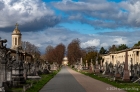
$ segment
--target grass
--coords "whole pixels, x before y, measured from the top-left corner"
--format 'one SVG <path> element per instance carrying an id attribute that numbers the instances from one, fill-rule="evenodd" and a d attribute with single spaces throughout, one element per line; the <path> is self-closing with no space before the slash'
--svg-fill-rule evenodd
<path id="1" fill-rule="evenodd" d="M 122 89 L 128 92 L 140 92 L 140 84 L 136 83 L 130 83 L 132 82 L 126 83 L 125 83 L 122 81 L 114 81 L 109 79 L 111 78 L 103 77 L 100 75 L 96 75 L 92 73 L 93 74 L 89 73 L 86 72 L 87 73 L 83 72 L 79 72 L 93 78 L 101 81 L 111 85 L 115 87 L 111 87 L 107 89 L 110 90 L 122 90 Z"/>
<path id="2" fill-rule="evenodd" d="M 58 73 L 58 71 L 54 71 L 53 73 L 46 75 L 42 75 L 40 80 L 36 82 L 34 82 L 32 87 L 26 90 L 28 91 L 25 92 L 39 92 L 40 89 L 51 79 Z"/>

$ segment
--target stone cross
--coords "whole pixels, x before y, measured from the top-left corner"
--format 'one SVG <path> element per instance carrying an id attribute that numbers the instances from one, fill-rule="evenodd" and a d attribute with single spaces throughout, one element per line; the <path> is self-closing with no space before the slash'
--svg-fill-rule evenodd
<path id="1" fill-rule="evenodd" d="M 15 26 L 16 26 L 16 30 L 17 29 L 19 25 L 18 24 L 17 22 Z"/>
<path id="2" fill-rule="evenodd" d="M 97 53 L 96 61 L 96 65 L 98 65 L 98 55 Z"/>

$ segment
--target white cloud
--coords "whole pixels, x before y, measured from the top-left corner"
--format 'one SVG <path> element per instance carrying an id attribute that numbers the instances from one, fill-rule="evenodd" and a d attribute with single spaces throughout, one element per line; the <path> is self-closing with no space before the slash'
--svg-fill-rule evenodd
<path id="1" fill-rule="evenodd" d="M 116 38 L 112 41 L 114 41 L 114 44 L 118 45 L 123 44 L 127 44 L 127 40 L 122 38 Z"/>
<path id="2" fill-rule="evenodd" d="M 40 0 L 2 0 L 1 2 L 0 0 L 0 5 L 3 5 L 3 7 L 0 7 L 1 8 L 0 11 L 1 12 L 0 15 L 1 19 L 0 17 L 0 27 L 5 27 L 10 26 L 16 23 L 17 21 L 20 24 L 24 24 L 29 22 L 33 22 L 34 20 L 38 21 L 43 17 L 49 16 L 53 16 L 54 14 L 54 12 L 46 6 L 47 5 Z"/>
<path id="3" fill-rule="evenodd" d="M 91 46 L 95 46 L 95 47 L 100 45 L 100 40 L 98 39 L 92 39 L 94 40 L 89 40 L 85 42 L 83 42 L 81 43 L 81 47 L 84 48 Z"/>
<path id="4" fill-rule="evenodd" d="M 140 1 L 138 0 L 122 0 L 121 2 L 117 3 L 114 2 L 116 1 L 109 2 L 106 0 L 80 0 L 77 2 L 75 2 L 71 0 L 65 0 L 61 2 L 57 2 L 53 3 L 54 7 L 63 11 L 69 15 L 71 16 L 69 18 L 73 19 L 75 18 L 81 22 L 83 22 L 91 25 L 96 28 L 109 28 L 111 29 L 123 27 L 134 27 L 132 28 L 139 27 L 140 25 L 140 16 L 139 18 L 140 12 Z M 84 18 L 85 15 L 97 20 L 90 20 L 86 18 Z M 83 16 L 78 16 L 76 14 L 81 14 Z M 76 17 L 74 17 L 75 15 L 76 15 Z M 76 18 L 77 17 L 79 18 Z"/>
<path id="5" fill-rule="evenodd" d="M 102 47 L 104 47 L 105 48 L 109 46 L 107 43 L 103 43 L 99 46 Z"/>

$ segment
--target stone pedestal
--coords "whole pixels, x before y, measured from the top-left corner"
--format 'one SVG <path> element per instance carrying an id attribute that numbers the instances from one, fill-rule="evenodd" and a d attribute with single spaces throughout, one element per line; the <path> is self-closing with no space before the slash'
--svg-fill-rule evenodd
<path id="1" fill-rule="evenodd" d="M 23 68 L 18 68 L 20 67 L 16 68 L 12 68 L 12 76 L 13 82 L 13 86 L 19 86 L 20 84 L 24 84 L 25 82 L 25 80 L 23 76 Z"/>
<path id="2" fill-rule="evenodd" d="M 124 70 L 123 79 L 123 81 L 130 81 L 129 70 Z"/>
<path id="3" fill-rule="evenodd" d="M 6 82 L 7 77 L 6 74 L 6 65 L 5 64 L 1 64 L 0 67 L 0 81 L 2 82 Z"/>

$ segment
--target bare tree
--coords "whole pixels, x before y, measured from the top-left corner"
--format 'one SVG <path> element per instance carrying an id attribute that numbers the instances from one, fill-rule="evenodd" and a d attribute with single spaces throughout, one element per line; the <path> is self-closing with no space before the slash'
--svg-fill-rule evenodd
<path id="1" fill-rule="evenodd" d="M 31 42 L 22 41 L 22 47 L 24 51 L 34 56 L 35 61 L 36 60 L 40 59 L 40 55 L 41 55 L 39 48 L 33 44 L 29 43 Z"/>
<path id="2" fill-rule="evenodd" d="M 61 64 L 64 56 L 65 50 L 65 46 L 61 43 L 59 44 L 58 44 L 55 48 L 50 45 L 46 47 L 46 51 L 45 56 L 46 54 L 46 60 L 51 63 L 53 62 L 57 62 L 60 66 Z"/>
<path id="3" fill-rule="evenodd" d="M 72 40 L 72 41 L 68 46 L 68 59 L 70 64 L 74 64 L 77 60 L 78 59 L 82 57 L 82 51 L 80 47 L 80 40 L 79 39 L 76 39 Z"/>

